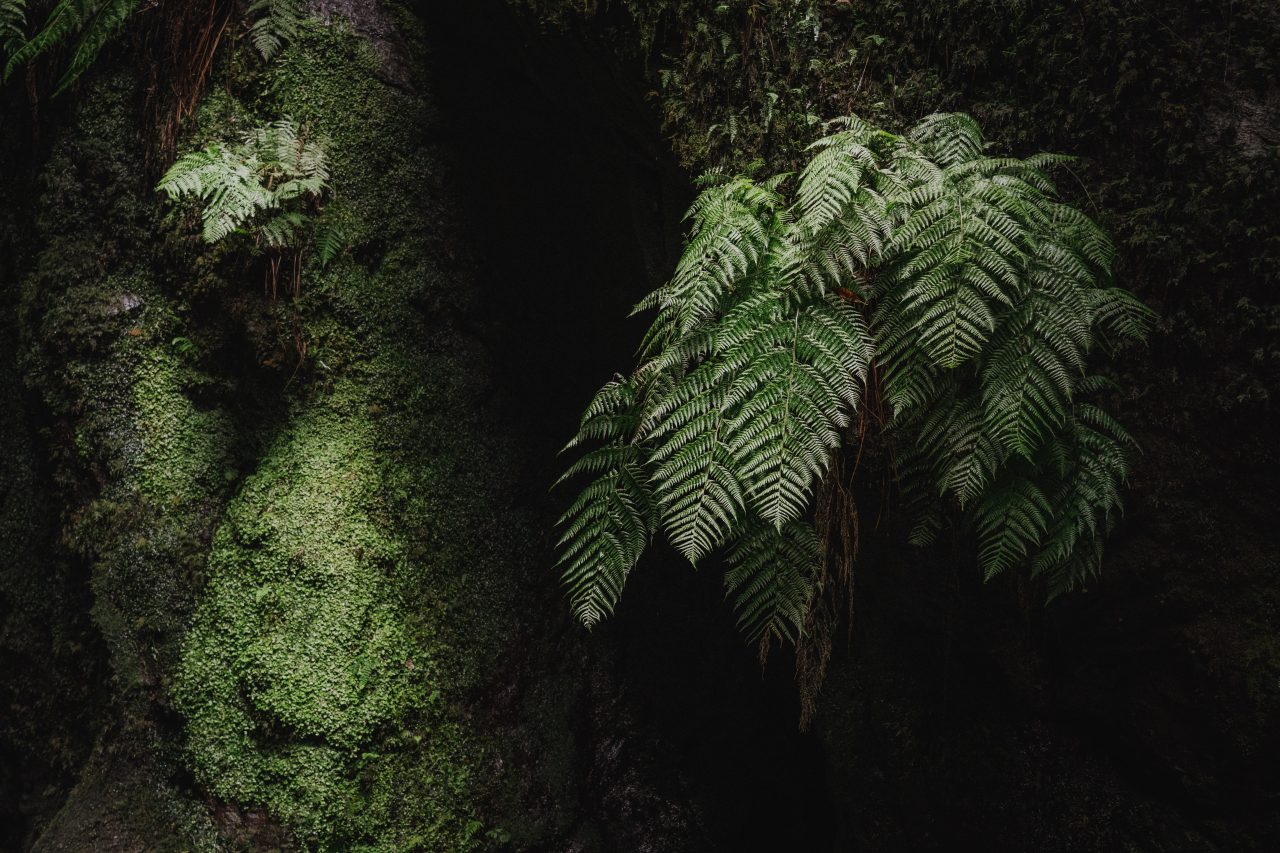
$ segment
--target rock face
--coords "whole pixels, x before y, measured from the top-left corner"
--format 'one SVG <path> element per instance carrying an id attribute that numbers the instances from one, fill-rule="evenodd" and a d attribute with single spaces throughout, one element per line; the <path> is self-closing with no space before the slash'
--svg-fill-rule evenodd
<path id="1" fill-rule="evenodd" d="M 528 501 L 522 432 L 511 427 L 510 381 L 494 374 L 503 335 L 475 270 L 485 233 L 464 233 L 457 196 L 468 184 L 441 141 L 454 134 L 436 105 L 433 62 L 421 23 L 401 7 L 366 3 L 321 3 L 282 56 L 265 65 L 243 44 L 226 57 L 181 139 L 185 149 L 288 114 L 325 139 L 334 177 L 329 214 L 344 222 L 347 251 L 323 270 L 307 268 L 298 296 L 264 296 L 261 261 L 195 239 L 189 210 L 169 213 L 147 169 L 137 77 L 127 64 L 106 61 L 88 77 L 72 105 L 39 127 L 50 143 L 32 181 L 13 185 L 38 215 L 6 221 L 6 244 L 18 248 L 5 270 L 6 363 L 21 367 L 27 388 L 6 386 L 15 457 L 5 471 L 5 536 L 20 557 L 6 572 L 6 685 L 23 717 L 6 731 L 5 793 L 14 797 L 13 845 L 46 850 L 139 850 L 291 847 L 460 850 L 498 846 L 597 849 L 604 845 L 667 850 L 701 847 L 699 811 L 645 763 L 655 748 L 619 692 L 592 687 L 608 675 L 608 649 L 591 650 L 557 607 L 542 499 Z M 54 651 L 41 680 L 26 679 L 21 670 Z M 39 719 L 40 709 L 64 705 L 58 731 Z M 41 764 L 40 751 L 62 736 L 65 754 Z M 633 293 L 619 290 L 613 305 L 643 289 L 643 263 L 635 264 Z M 638 236 L 628 228 L 617 243 L 639 259 Z M 43 799 L 18 793 L 52 781 L 54 791 Z M 33 623 L 32 603 L 48 610 L 48 628 Z M 84 689 L 67 688 L 79 671 L 87 675 Z"/>
<path id="2" fill-rule="evenodd" d="M 288 114 L 326 139 L 335 177 L 329 212 L 346 226 L 347 250 L 327 268 L 307 267 L 298 296 L 264 294 L 262 260 L 199 242 L 190 209 L 172 209 L 153 189 L 141 73 L 127 56 L 106 57 L 71 95 L 31 112 L 21 90 L 5 88 L 0 211 L 0 545 L 0 703 L 0 847 L 58 851 L 272 849 L 576 850 L 847 849 L 1245 850 L 1275 837 L 1280 704 L 1274 396 L 1280 392 L 1275 270 L 1280 268 L 1273 52 L 1280 29 L 1272 3 L 1147 3 L 1136 17 L 1109 3 L 877 3 L 618 2 L 583 20 L 581 1 L 524 0 L 570 29 L 547 33 L 497 0 L 435 3 L 311 0 L 312 20 L 271 64 L 229 41 L 179 142 L 182 151 Z M 616 619 L 588 639 L 566 614 L 551 570 L 552 457 L 591 390 L 630 358 L 626 309 L 671 267 L 690 186 L 681 170 L 762 160 L 784 169 L 819 118 L 854 109 L 892 126 L 939 107 L 974 111 L 1001 146 L 1084 153 L 1076 175 L 1122 246 L 1121 276 L 1165 318 L 1154 343 L 1122 359 L 1125 415 L 1143 446 L 1124 523 L 1097 588 L 1042 609 L 1035 590 L 1011 577 L 984 587 L 962 549 L 906 552 L 889 531 L 862 553 L 850 643 L 837 649 L 810 733 L 799 733 L 788 661 L 776 657 L 763 675 L 720 607 L 717 579 L 657 556 L 636 575 Z"/>

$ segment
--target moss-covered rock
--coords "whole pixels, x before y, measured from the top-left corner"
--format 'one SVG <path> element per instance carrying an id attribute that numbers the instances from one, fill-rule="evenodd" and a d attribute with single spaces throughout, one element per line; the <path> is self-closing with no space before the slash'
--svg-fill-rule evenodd
<path id="1" fill-rule="evenodd" d="M 484 420 L 485 358 L 475 343 L 452 327 L 470 300 L 465 271 L 449 260 L 456 252 L 435 156 L 423 133 L 432 117 L 426 97 L 381 79 L 384 58 L 342 19 L 309 22 L 277 62 L 239 83 L 236 100 L 211 103 L 194 135 L 219 133 L 224 126 L 288 114 L 325 138 L 333 175 L 333 201 L 325 215 L 343 222 L 350 250 L 332 266 L 303 273 L 300 298 L 267 306 L 279 327 L 297 340 L 283 423 L 231 501 L 208 555 L 209 579 L 175 674 L 174 693 L 186 718 L 191 765 L 204 787 L 225 800 L 265 806 L 309 843 L 328 849 L 469 849 L 502 834 L 477 817 L 488 739 L 471 728 L 462 711 L 464 698 L 487 675 L 500 642 L 507 592 L 496 566 L 513 564 L 514 522 L 504 519 L 502 444 L 490 437 Z"/>
<path id="2" fill-rule="evenodd" d="M 523 521 L 510 426 L 489 375 L 493 338 L 459 226 L 419 22 L 400 3 L 309 3 L 315 15 L 270 64 L 243 41 L 224 50 L 179 146 L 198 146 L 288 114 L 325 141 L 334 187 L 321 216 L 342 226 L 348 249 L 324 269 L 307 259 L 298 291 L 271 295 L 261 254 L 244 240 L 206 247 L 199 239 L 194 205 L 172 208 L 154 191 L 143 153 L 142 95 L 128 66 L 108 61 L 90 73 L 64 119 L 49 127 L 53 142 L 38 193 L 20 312 L 20 359 L 49 419 L 44 439 L 61 514 L 60 538 L 86 569 L 93 593 L 92 615 L 114 672 L 93 758 L 39 844 L 49 850 L 287 848 L 451 851 L 496 846 L 599 846 L 607 836 L 589 812 L 586 767 L 626 781 L 602 799 L 625 838 L 689 837 L 685 806 L 652 796 L 630 755 L 645 743 L 615 696 L 591 697 L 585 686 L 592 663 L 565 619 L 542 619 L 555 595 L 552 574 L 531 569 L 549 558 L 546 534 Z M 631 826 L 637 807 L 661 812 L 663 827 Z M 572 731 L 583 713 L 592 715 L 600 738 L 582 740 Z"/>

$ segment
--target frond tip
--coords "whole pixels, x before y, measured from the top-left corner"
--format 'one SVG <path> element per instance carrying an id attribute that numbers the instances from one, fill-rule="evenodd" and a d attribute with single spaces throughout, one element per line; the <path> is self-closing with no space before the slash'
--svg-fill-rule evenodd
<path id="1" fill-rule="evenodd" d="M 652 497 L 632 449 L 614 446 L 600 449 L 581 470 L 598 469 L 599 475 L 582 493 L 561 519 L 562 535 L 559 542 L 563 577 L 575 614 L 589 628 L 611 613 L 620 597 L 627 577 L 647 545 L 654 520 Z"/>
<path id="2" fill-rule="evenodd" d="M 297 36 L 305 11 L 302 0 L 254 0 L 249 7 L 249 14 L 255 18 L 250 28 L 250 36 L 255 47 L 265 60 L 271 60 L 280 50 Z"/>
<path id="3" fill-rule="evenodd" d="M 795 642 L 799 639 L 818 575 L 821 548 L 816 535 L 810 525 L 792 521 L 779 530 L 772 524 L 752 520 L 747 522 L 729 550 L 728 561 L 732 565 L 725 578 L 726 592 L 738 616 L 739 628 L 748 639 L 774 638 Z"/>

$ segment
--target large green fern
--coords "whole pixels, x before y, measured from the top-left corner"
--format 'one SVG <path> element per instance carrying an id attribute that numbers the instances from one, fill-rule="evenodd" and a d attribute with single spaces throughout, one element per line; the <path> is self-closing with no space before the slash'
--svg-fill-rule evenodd
<path id="1" fill-rule="evenodd" d="M 972 531 L 987 577 L 1021 564 L 1045 580 L 1049 595 L 1071 588 L 1097 570 L 1102 540 L 1117 514 L 1129 439 L 1112 417 L 1087 399 L 1104 384 L 1087 372 L 1088 358 L 1100 343 L 1145 336 L 1149 311 L 1110 281 L 1112 244 L 1088 217 L 1059 201 L 1045 170 L 1063 159 L 1045 155 L 1023 160 L 989 157 L 980 130 L 968 115 L 932 115 L 905 136 L 892 135 L 851 117 L 834 123 L 834 132 L 818 141 L 789 198 L 781 190 L 792 179 L 709 176 L 690 213 L 691 235 L 672 279 L 638 306 L 657 311 L 634 373 L 608 383 L 587 410 L 572 445 L 599 442 L 565 474 L 595 477 L 562 519 L 562 566 L 572 605 L 587 626 L 610 614 L 645 546 L 660 529 L 691 562 L 727 545 L 726 585 L 745 633 L 758 639 L 799 637 L 817 580 L 822 545 L 808 524 L 811 499 L 875 375 L 890 409 L 901 490 L 916 519 L 912 540 L 926 543 L 948 518 Z"/>

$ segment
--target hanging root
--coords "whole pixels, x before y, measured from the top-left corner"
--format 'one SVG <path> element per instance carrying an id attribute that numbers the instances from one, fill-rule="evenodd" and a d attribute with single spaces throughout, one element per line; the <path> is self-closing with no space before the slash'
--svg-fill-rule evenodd
<path id="1" fill-rule="evenodd" d="M 174 160 L 177 140 L 183 121 L 193 113 L 207 84 L 216 52 L 231 24 L 234 0 L 160 0 L 156 6 L 137 16 L 139 23 L 135 31 L 135 48 L 142 64 L 145 82 L 145 137 L 148 141 L 146 164 L 149 171 L 159 171 Z"/>
<path id="2" fill-rule="evenodd" d="M 796 676 L 801 702 L 800 727 L 807 730 L 816 707 L 816 698 L 827 671 L 831 656 L 835 629 L 842 616 L 847 630 L 846 641 L 851 642 L 854 594 L 854 567 L 860 545 L 860 519 L 852 484 L 860 461 L 867 428 L 866 415 L 860 415 L 845 444 L 834 453 L 831 466 L 816 495 L 815 528 L 823 548 L 816 593 L 812 598 L 801 638 L 797 645 Z"/>

